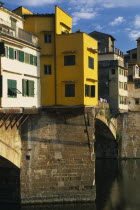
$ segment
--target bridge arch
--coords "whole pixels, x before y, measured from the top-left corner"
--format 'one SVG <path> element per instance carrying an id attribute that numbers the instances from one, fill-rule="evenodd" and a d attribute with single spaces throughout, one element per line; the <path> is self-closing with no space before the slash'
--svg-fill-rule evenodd
<path id="1" fill-rule="evenodd" d="M 118 143 L 116 139 L 116 134 L 117 128 L 116 130 L 115 124 L 116 120 L 114 119 L 113 119 L 109 121 L 104 117 L 106 116 L 97 115 L 95 119 L 95 142 L 94 146 L 95 150 L 95 154 L 96 158 L 117 158 L 118 156 Z"/>

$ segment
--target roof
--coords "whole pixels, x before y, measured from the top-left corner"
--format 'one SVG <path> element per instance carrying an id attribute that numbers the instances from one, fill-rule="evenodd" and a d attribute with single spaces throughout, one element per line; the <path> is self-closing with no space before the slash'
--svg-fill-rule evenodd
<path id="1" fill-rule="evenodd" d="M 22 15 L 25 17 L 54 17 L 55 15 L 56 14 L 51 14 L 45 13 L 47 14 L 28 14 Z"/>
<path id="2" fill-rule="evenodd" d="M 114 42 L 116 40 L 112 35 L 100 32 L 96 31 L 94 31 L 88 34 L 91 36 L 97 34 L 106 36 L 110 37 Z"/>
<path id="3" fill-rule="evenodd" d="M 137 48 L 136 48 L 134 48 L 125 52 L 129 53 L 130 51 L 137 50 Z"/>

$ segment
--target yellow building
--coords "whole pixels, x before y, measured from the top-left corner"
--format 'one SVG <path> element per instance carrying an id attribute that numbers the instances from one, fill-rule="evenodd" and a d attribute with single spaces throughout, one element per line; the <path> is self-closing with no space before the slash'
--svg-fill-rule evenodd
<path id="1" fill-rule="evenodd" d="M 39 45 L 41 49 L 41 56 L 40 60 L 41 72 L 41 106 L 66 105 L 87 105 L 93 106 L 98 104 L 98 69 L 97 62 L 98 57 L 97 50 L 97 41 L 85 33 L 80 32 L 72 33 L 72 17 L 67 14 L 57 6 L 55 8 L 55 14 L 34 14 L 30 11 L 22 7 L 17 8 L 14 12 L 18 14 L 24 15 L 25 19 L 25 29 L 33 33 L 38 36 L 39 40 Z"/>

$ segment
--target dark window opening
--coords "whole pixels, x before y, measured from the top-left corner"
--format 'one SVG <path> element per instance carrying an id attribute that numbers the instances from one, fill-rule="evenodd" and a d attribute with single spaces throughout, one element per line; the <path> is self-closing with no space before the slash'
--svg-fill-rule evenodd
<path id="1" fill-rule="evenodd" d="M 44 65 L 44 74 L 47 75 L 51 75 L 51 65 Z"/>
<path id="2" fill-rule="evenodd" d="M 140 105 L 140 100 L 139 99 L 135 99 L 135 103 L 136 105 Z"/>
<path id="3" fill-rule="evenodd" d="M 75 97 L 75 84 L 65 84 L 65 97 Z"/>
<path id="4" fill-rule="evenodd" d="M 115 69 L 113 69 L 111 70 L 112 74 L 115 74 Z"/>
<path id="5" fill-rule="evenodd" d="M 44 37 L 44 42 L 47 43 L 51 43 L 52 41 L 52 39 L 51 34 L 45 34 Z"/>
<path id="6" fill-rule="evenodd" d="M 133 53 L 132 56 L 132 58 L 136 59 L 137 58 L 137 54 L 135 53 Z"/>
<path id="7" fill-rule="evenodd" d="M 91 85 L 91 97 L 95 97 L 95 85 Z"/>
<path id="8" fill-rule="evenodd" d="M 68 66 L 75 65 L 75 55 L 67 55 L 69 56 L 64 56 L 64 66 Z"/>
<path id="9" fill-rule="evenodd" d="M 88 58 L 88 67 L 92 69 L 94 69 L 94 58 L 90 57 L 89 55 Z"/>

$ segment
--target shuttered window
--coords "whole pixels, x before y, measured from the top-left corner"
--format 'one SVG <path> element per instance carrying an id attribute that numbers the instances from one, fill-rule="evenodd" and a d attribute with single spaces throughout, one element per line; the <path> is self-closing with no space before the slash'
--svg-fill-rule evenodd
<path id="1" fill-rule="evenodd" d="M 95 85 L 91 85 L 91 97 L 95 97 Z"/>
<path id="2" fill-rule="evenodd" d="M 9 48 L 9 57 L 10 59 L 14 59 L 14 49 L 10 47 Z"/>
<path id="3" fill-rule="evenodd" d="M 30 64 L 33 65 L 33 56 L 34 55 L 30 54 Z"/>
<path id="4" fill-rule="evenodd" d="M 30 64 L 30 54 L 26 53 L 25 54 L 25 63 Z"/>
<path id="5" fill-rule="evenodd" d="M 19 60 L 20 62 L 24 62 L 24 52 L 23 51 L 19 51 Z"/>
<path id="6" fill-rule="evenodd" d="M 27 80 L 23 79 L 22 82 L 22 95 L 25 96 L 34 97 L 34 81 L 32 80 Z"/>
<path id="7" fill-rule="evenodd" d="M 65 84 L 65 97 L 75 97 L 75 84 Z"/>
<path id="8" fill-rule="evenodd" d="M 92 57 L 88 56 L 88 67 L 92 69 L 94 69 L 94 59 Z"/>
<path id="9" fill-rule="evenodd" d="M 37 56 L 33 56 L 33 61 L 35 62 L 33 62 L 36 67 L 37 65 Z"/>
<path id="10" fill-rule="evenodd" d="M 17 97 L 17 81 L 16 80 L 12 80 L 8 79 L 8 97 Z"/>

